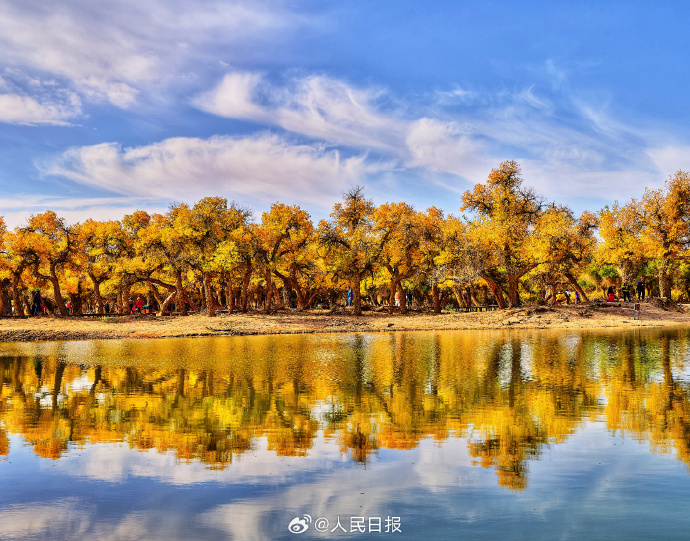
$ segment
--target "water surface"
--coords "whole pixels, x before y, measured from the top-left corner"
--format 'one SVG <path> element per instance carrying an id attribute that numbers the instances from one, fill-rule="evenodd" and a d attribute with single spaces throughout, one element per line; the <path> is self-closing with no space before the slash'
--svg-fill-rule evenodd
<path id="1" fill-rule="evenodd" d="M 204 338 L 124 341 L 9 343 L 0 346 L 0 539 L 311 539 L 452 537 L 482 539 L 685 539 L 690 501 L 690 335 L 686 330 L 638 331 L 611 334 L 543 331 L 411 333 Z"/>

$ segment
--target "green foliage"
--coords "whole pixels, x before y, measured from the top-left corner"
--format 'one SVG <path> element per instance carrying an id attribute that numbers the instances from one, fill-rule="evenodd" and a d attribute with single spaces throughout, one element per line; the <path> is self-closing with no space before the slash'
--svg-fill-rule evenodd
<path id="1" fill-rule="evenodd" d="M 597 274 L 603 279 L 616 279 L 620 277 L 618 270 L 612 265 L 604 265 L 598 269 Z"/>

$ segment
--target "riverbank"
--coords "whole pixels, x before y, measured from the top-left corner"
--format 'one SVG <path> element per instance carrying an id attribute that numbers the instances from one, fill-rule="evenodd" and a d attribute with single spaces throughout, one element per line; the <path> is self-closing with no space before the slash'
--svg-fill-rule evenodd
<path id="1" fill-rule="evenodd" d="M 405 315 L 389 315 L 384 312 L 366 312 L 357 318 L 344 308 L 338 311 L 316 310 L 303 312 L 281 311 L 268 315 L 258 312 L 243 314 L 219 314 L 215 317 L 200 315 L 159 317 L 154 315 L 91 317 L 62 317 L 44 316 L 22 319 L 7 318 L 0 320 L 0 341 L 78 340 L 196 336 L 249 335 L 347 332 L 372 332 L 418 330 L 508 329 L 587 329 L 617 327 L 624 328 L 637 327 L 690 325 L 690 315 L 685 308 L 654 299 L 641 305 L 640 320 L 633 319 L 633 303 L 592 303 L 564 306 L 527 306 L 510 309 L 476 313 L 445 312 L 439 315 L 415 312 Z"/>

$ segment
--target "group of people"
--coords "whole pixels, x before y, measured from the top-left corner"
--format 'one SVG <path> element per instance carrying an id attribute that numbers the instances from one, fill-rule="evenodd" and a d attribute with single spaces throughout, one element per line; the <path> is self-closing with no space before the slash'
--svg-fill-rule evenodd
<path id="1" fill-rule="evenodd" d="M 31 296 L 31 304 L 30 311 L 32 316 L 36 316 L 45 313 L 48 309 L 52 311 L 53 307 L 49 305 L 50 301 L 42 298 L 40 290 L 35 290 Z M 144 308 L 144 303 L 140 295 L 134 302 L 130 297 L 129 302 L 129 310 L 131 314 L 138 313 L 142 313 L 142 309 Z M 72 315 L 72 304 L 69 300 L 64 304 L 68 315 Z M 110 303 L 106 300 L 104 304 L 104 310 L 106 314 L 110 314 L 111 308 Z M 351 290 L 349 293 L 349 305 L 351 305 Z M 12 314 L 14 311 L 14 307 L 12 304 Z"/>
<path id="2" fill-rule="evenodd" d="M 346 298 L 346 303 L 347 307 L 353 307 L 353 292 L 350 286 L 347 291 Z M 407 307 L 412 307 L 413 297 L 412 291 L 408 289 L 405 293 L 405 299 Z M 398 290 L 395 294 L 394 301 L 396 307 L 399 307 L 401 302 L 402 297 L 402 293 Z"/>
<path id="3" fill-rule="evenodd" d="M 133 301 L 131 297 L 128 300 L 129 310 L 131 314 L 137 313 L 141 314 L 144 303 L 141 297 L 137 297 L 136 301 Z"/>
<path id="4" fill-rule="evenodd" d="M 644 300 L 646 287 L 643 277 L 640 277 L 634 288 L 629 282 L 628 280 L 625 280 L 621 288 L 621 294 L 622 292 L 624 302 L 631 302 L 636 296 L 637 300 Z M 610 285 L 607 291 L 608 301 L 613 303 L 615 300 L 615 287 Z"/>
<path id="5" fill-rule="evenodd" d="M 556 304 L 559 305 L 566 304 L 570 304 L 574 300 L 575 303 L 578 304 L 582 301 L 578 291 L 576 289 L 573 294 L 568 289 L 564 291 L 560 291 L 556 296 Z"/>

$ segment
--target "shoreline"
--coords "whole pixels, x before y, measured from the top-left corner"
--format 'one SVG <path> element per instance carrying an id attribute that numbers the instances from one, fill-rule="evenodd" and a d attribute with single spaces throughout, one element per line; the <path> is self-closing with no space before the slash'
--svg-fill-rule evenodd
<path id="1" fill-rule="evenodd" d="M 0 321 L 0 342 L 58 341 L 161 338 L 215 336 L 239 336 L 414 331 L 535 329 L 592 330 L 661 327 L 690 327 L 690 314 L 681 307 L 652 301 L 642 303 L 640 320 L 633 319 L 633 303 L 608 303 L 592 302 L 575 305 L 553 306 L 540 306 L 530 305 L 487 312 L 445 312 L 441 314 L 414 312 L 404 315 L 366 310 L 361 316 L 354 316 L 345 309 L 303 311 L 285 310 L 266 315 L 262 312 L 236 313 L 221 313 L 213 317 L 197 314 L 186 316 L 127 315 L 123 316 L 114 315 L 85 317 L 75 316 L 59 317 L 47 315 L 30 318 L 5 318 Z"/>

